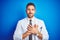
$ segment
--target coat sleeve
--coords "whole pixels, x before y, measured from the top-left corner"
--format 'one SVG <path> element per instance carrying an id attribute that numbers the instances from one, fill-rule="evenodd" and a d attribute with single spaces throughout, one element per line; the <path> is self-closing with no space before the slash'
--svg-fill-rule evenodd
<path id="1" fill-rule="evenodd" d="M 43 39 L 41 40 L 49 40 L 49 35 L 47 31 L 46 27 L 43 21 L 41 22 L 42 26 L 40 27 L 43 27 L 39 29 L 41 29 L 42 36 L 43 34 Z"/>
<path id="2" fill-rule="evenodd" d="M 19 21 L 17 25 L 16 29 L 13 36 L 13 40 L 22 40 L 22 31 L 21 22 Z"/>

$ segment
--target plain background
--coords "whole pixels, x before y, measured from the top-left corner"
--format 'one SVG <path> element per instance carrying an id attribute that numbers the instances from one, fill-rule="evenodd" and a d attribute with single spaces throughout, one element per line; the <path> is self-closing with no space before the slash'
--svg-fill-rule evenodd
<path id="1" fill-rule="evenodd" d="M 60 12 L 60 1 L 58 0 L 1 0 L 0 3 L 0 10 L 1 8 L 0 13 L 0 40 L 13 40 L 13 34 L 16 28 L 16 23 L 17 25 L 18 20 L 20 20 L 26 17 L 26 11 L 25 13 L 27 3 L 32 2 L 36 5 L 36 11 L 35 16 L 40 19 L 44 20 L 46 27 L 47 31 L 48 29 L 49 36 L 49 40 L 59 40 L 60 38 L 59 39 L 60 35 L 60 30 L 59 32 L 60 28 L 60 25 L 59 27 L 60 20 L 59 22 L 60 18 L 60 14 L 59 16 Z"/>

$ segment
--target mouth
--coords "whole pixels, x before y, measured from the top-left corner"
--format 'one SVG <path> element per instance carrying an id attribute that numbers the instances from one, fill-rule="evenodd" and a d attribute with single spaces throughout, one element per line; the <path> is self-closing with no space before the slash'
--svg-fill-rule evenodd
<path id="1" fill-rule="evenodd" d="M 33 13 L 28 13 L 31 14 Z"/>
<path id="2" fill-rule="evenodd" d="M 33 15 L 34 14 L 30 13 L 28 15 L 29 18 L 33 17 Z"/>

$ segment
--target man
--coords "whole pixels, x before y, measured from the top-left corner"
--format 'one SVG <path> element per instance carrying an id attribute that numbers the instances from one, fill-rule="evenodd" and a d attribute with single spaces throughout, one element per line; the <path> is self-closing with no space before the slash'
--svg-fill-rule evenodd
<path id="1" fill-rule="evenodd" d="M 19 21 L 18 22 L 17 27 L 14 33 L 13 39 L 16 40 L 48 40 L 49 38 L 49 36 L 44 23 L 43 21 L 38 19 L 35 17 L 34 16 L 36 9 L 34 8 L 36 8 L 34 4 L 32 3 L 28 3 L 26 7 L 26 9 L 27 17 Z"/>

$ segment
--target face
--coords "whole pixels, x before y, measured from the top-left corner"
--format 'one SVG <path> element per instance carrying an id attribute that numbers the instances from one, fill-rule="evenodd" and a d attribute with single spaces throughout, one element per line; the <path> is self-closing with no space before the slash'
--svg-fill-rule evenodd
<path id="1" fill-rule="evenodd" d="M 26 10 L 27 15 L 30 19 L 31 18 L 34 16 L 35 11 L 35 7 L 33 5 L 29 5 Z"/>

